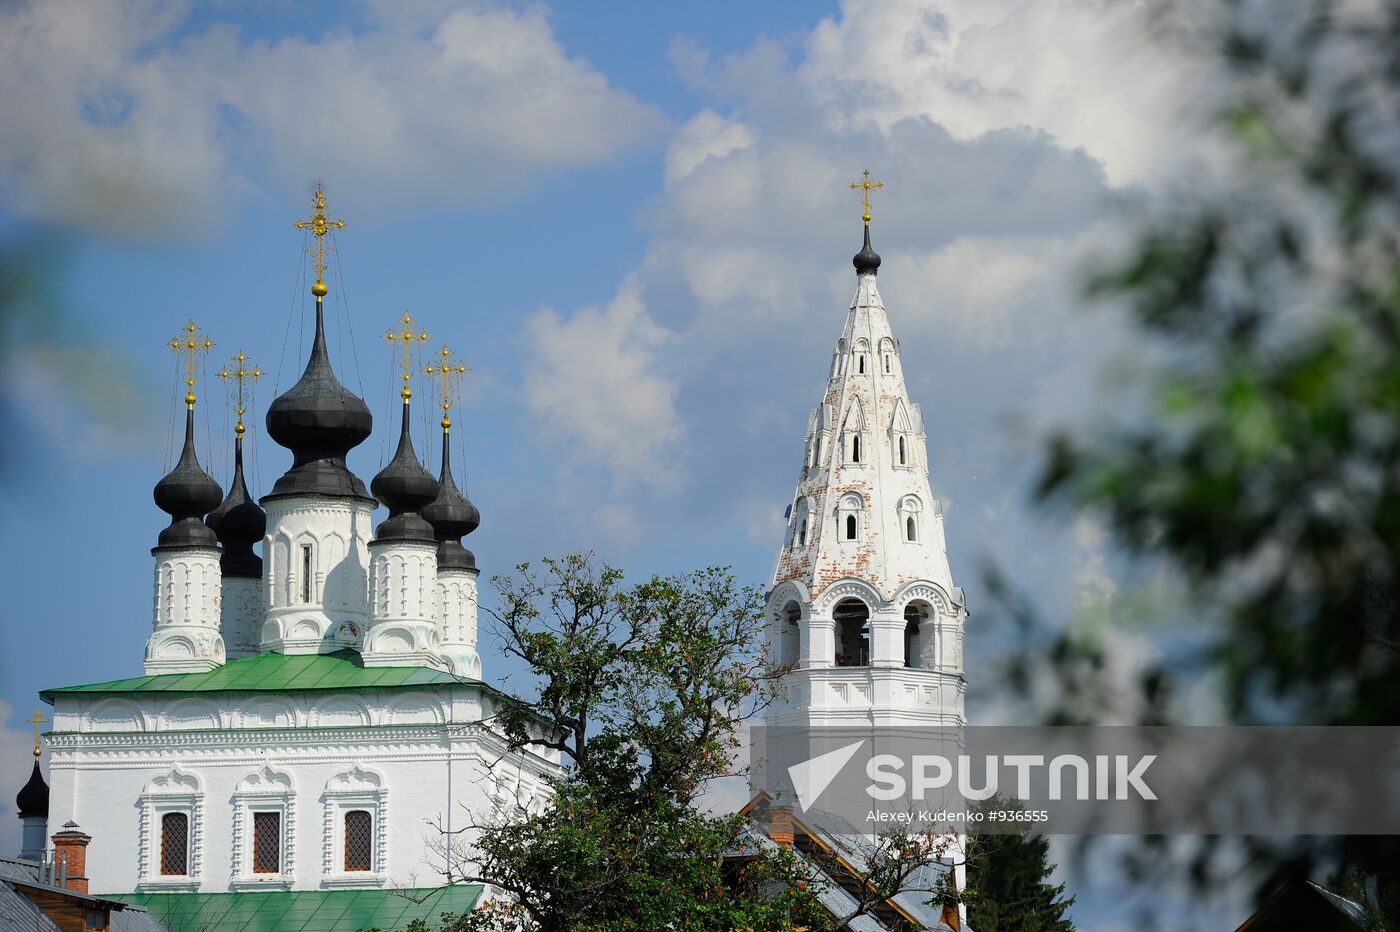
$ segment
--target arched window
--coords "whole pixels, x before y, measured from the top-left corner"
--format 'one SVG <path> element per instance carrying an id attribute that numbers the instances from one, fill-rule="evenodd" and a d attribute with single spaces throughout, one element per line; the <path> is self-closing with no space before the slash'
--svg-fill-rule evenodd
<path id="1" fill-rule="evenodd" d="M 181 812 L 171 812 L 163 815 L 161 819 L 161 848 L 160 871 L 162 875 L 184 876 L 188 874 L 189 846 L 189 823 L 188 814 Z"/>
<path id="2" fill-rule="evenodd" d="M 798 542 L 798 547 L 805 547 L 807 538 L 807 519 L 802 519 L 799 527 Z"/>
<path id="3" fill-rule="evenodd" d="M 858 463 L 861 461 L 861 439 L 859 435 L 854 435 L 852 438 L 852 463 Z"/>
<path id="4" fill-rule="evenodd" d="M 884 372 L 888 375 L 891 371 L 891 360 L 890 356 L 887 352 L 884 356 Z"/>
<path id="5" fill-rule="evenodd" d="M 911 542 L 916 541 L 916 531 L 915 520 L 913 516 L 909 515 L 906 519 L 906 539 Z"/>
<path id="6" fill-rule="evenodd" d="M 900 436 L 898 439 L 898 456 L 900 465 L 906 465 L 907 461 L 906 452 L 906 442 L 904 437 Z"/>
<path id="7" fill-rule="evenodd" d="M 344 820 L 344 871 L 349 872 L 371 871 L 373 867 L 372 862 L 373 841 L 372 836 L 372 816 L 367 810 L 352 810 L 345 813 Z"/>
<path id="8" fill-rule="evenodd" d="M 857 540 L 857 520 L 855 515 L 851 514 L 846 516 L 846 540 Z"/>

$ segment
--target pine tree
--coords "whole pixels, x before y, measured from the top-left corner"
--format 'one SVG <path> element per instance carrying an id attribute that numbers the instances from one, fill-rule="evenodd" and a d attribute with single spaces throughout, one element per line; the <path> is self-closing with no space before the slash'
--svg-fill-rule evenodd
<path id="1" fill-rule="evenodd" d="M 976 835 L 971 840 L 967 872 L 969 925 L 979 932 L 1074 932 L 1074 925 L 1064 914 L 1076 899 L 1072 896 L 1064 897 L 1065 884 L 1051 884 L 1048 880 L 1054 868 L 1048 857 L 1048 841 L 1041 835 L 1022 834 Z"/>

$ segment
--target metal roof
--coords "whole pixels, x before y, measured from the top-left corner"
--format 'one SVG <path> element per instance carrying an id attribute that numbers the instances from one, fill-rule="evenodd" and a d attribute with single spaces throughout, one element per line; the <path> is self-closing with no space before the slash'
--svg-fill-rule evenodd
<path id="1" fill-rule="evenodd" d="M 477 685 L 479 681 L 458 677 L 446 672 L 425 667 L 364 667 L 359 652 L 346 649 L 329 654 L 289 655 L 272 652 L 230 662 L 210 672 L 151 675 L 43 690 L 39 695 L 48 702 L 58 695 L 80 693 L 131 693 L 160 692 L 181 693 L 333 690 L 453 685 Z"/>
<path id="2" fill-rule="evenodd" d="M 224 932 L 335 932 L 368 928 L 401 929 L 417 918 L 432 926 L 442 913 L 462 914 L 473 910 L 484 888 L 478 884 L 464 884 L 435 889 L 302 891 L 253 893 L 165 893 L 113 895 L 109 897 L 143 907 L 170 932 L 201 932 L 215 928 Z"/>

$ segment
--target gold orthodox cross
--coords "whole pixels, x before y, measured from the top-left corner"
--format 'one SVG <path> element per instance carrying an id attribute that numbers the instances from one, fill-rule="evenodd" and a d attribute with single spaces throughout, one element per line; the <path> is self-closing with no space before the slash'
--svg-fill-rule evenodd
<path id="1" fill-rule="evenodd" d="M 182 329 L 181 334 L 166 344 L 178 355 L 184 354 L 185 378 L 187 393 L 185 400 L 191 411 L 197 400 L 194 392 L 196 363 L 197 354 L 208 352 L 216 344 L 205 335 L 191 319 Z"/>
<path id="2" fill-rule="evenodd" d="M 415 371 L 412 355 L 413 342 L 424 342 L 429 338 L 429 334 L 421 330 L 415 334 L 413 330 L 414 320 L 407 310 L 399 322 L 403 325 L 403 333 L 396 333 L 392 330 L 388 331 L 384 338 L 391 348 L 401 342 L 403 355 L 401 367 L 404 384 L 400 395 L 406 403 L 412 394 L 409 383 Z"/>
<path id="3" fill-rule="evenodd" d="M 870 181 L 870 172 L 865 170 L 861 181 L 850 183 L 849 188 L 854 189 L 860 189 L 862 193 L 862 201 L 864 209 L 863 220 L 866 224 L 870 224 L 871 218 L 870 189 L 878 189 L 883 187 L 883 181 Z"/>
<path id="4" fill-rule="evenodd" d="M 32 716 L 25 722 L 34 725 L 35 733 L 35 745 L 33 753 L 36 760 L 41 757 L 41 726 L 50 720 L 42 716 L 41 712 L 36 710 Z"/>
<path id="5" fill-rule="evenodd" d="M 326 253 L 323 243 L 324 236 L 332 230 L 344 230 L 346 225 L 344 221 L 327 219 L 327 200 L 319 182 L 313 197 L 313 213 L 311 217 L 296 222 L 295 227 L 299 230 L 310 230 L 315 237 L 314 258 L 316 273 L 316 282 L 312 288 L 313 295 L 320 299 L 328 293 L 328 288 L 324 282 L 323 276 Z"/>
<path id="6" fill-rule="evenodd" d="M 235 428 L 236 437 L 241 438 L 245 431 L 243 416 L 247 410 L 252 391 L 252 382 L 265 374 L 257 366 L 251 364 L 251 359 L 240 349 L 232 359 L 233 370 L 227 365 L 220 371 L 219 376 L 226 383 L 237 382 L 229 387 L 235 398 L 235 410 L 237 417 Z"/>
<path id="7" fill-rule="evenodd" d="M 454 382 L 471 370 L 459 361 L 456 365 L 452 364 L 452 352 L 445 343 L 441 350 L 433 354 L 440 359 L 439 364 L 426 366 L 423 371 L 431 377 L 441 379 L 441 406 L 444 412 L 441 424 L 445 433 L 449 431 L 452 423 L 448 414 L 450 408 Z"/>

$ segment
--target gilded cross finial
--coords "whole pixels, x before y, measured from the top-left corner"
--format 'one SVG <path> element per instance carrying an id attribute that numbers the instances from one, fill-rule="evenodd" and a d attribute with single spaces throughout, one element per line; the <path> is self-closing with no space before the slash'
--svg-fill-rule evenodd
<path id="1" fill-rule="evenodd" d="M 41 726 L 49 721 L 40 711 L 36 710 L 34 713 L 26 722 L 33 725 L 35 730 L 35 742 L 33 754 L 37 761 L 41 756 Z"/>
<path id="2" fill-rule="evenodd" d="M 434 354 L 441 361 L 436 365 L 429 365 L 422 370 L 431 377 L 440 379 L 441 389 L 441 400 L 440 404 L 443 409 L 443 417 L 440 423 L 445 433 L 450 430 L 452 423 L 448 413 L 450 409 L 455 382 L 471 369 L 459 362 L 453 365 L 452 360 L 452 352 L 445 343 L 440 350 Z"/>
<path id="3" fill-rule="evenodd" d="M 862 193 L 862 201 L 864 209 L 863 216 L 864 223 L 868 225 L 871 220 L 871 214 L 870 193 L 871 189 L 878 189 L 883 187 L 883 181 L 870 181 L 870 172 L 865 170 L 861 181 L 853 182 L 848 186 L 852 189 L 860 189 Z"/>
<path id="4" fill-rule="evenodd" d="M 197 399 L 193 389 L 196 383 L 196 361 L 198 354 L 206 352 L 216 344 L 205 335 L 191 319 L 181 330 L 181 334 L 166 344 L 178 355 L 184 354 L 185 374 L 185 382 L 187 386 L 187 393 L 185 400 L 190 410 L 194 408 Z"/>
<path id="5" fill-rule="evenodd" d="M 251 398 L 253 382 L 264 374 L 240 348 L 236 355 L 231 359 L 232 371 L 228 364 L 220 371 L 219 376 L 226 383 L 235 382 L 229 388 L 234 398 L 237 421 L 235 428 L 236 437 L 241 439 L 245 431 L 243 416 L 248 409 L 248 403 Z"/>
<path id="6" fill-rule="evenodd" d="M 318 182 L 313 198 L 313 212 L 311 217 L 296 222 L 295 227 L 299 230 L 310 230 L 315 237 L 314 258 L 316 273 L 316 281 L 312 288 L 313 295 L 319 300 L 329 292 L 323 276 L 327 251 L 323 243 L 324 235 L 333 230 L 344 230 L 346 225 L 344 221 L 327 219 L 327 202 L 322 187 Z"/>
<path id="7" fill-rule="evenodd" d="M 400 342 L 402 346 L 402 377 L 404 384 L 400 395 L 406 403 L 412 395 L 409 383 L 415 372 L 415 368 L 412 356 L 412 349 L 414 342 L 424 342 L 430 337 L 426 331 L 413 332 L 414 321 L 410 313 L 406 311 L 399 322 L 403 325 L 403 333 L 397 333 L 392 330 L 388 331 L 384 338 L 392 348 Z"/>

